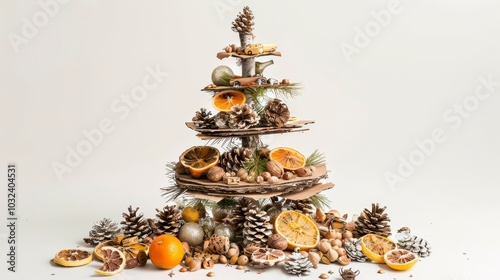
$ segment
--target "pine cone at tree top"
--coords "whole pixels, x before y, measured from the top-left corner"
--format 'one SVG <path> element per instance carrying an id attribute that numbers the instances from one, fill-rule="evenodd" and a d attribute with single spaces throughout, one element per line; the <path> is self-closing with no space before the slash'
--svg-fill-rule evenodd
<path id="1" fill-rule="evenodd" d="M 84 242 L 91 245 L 97 245 L 102 242 L 108 240 L 112 240 L 114 235 L 120 232 L 120 229 L 117 223 L 107 218 L 103 218 L 105 219 L 96 222 L 93 226 L 89 233 L 89 238 L 83 238 Z"/>
<path id="2" fill-rule="evenodd" d="M 252 157 L 252 151 L 248 148 L 238 147 L 234 147 L 231 151 L 225 152 L 220 156 L 220 166 L 227 172 L 237 172 L 242 166 L 243 168 L 243 162 L 247 159 L 251 157 Z"/>
<path id="3" fill-rule="evenodd" d="M 152 233 L 152 229 L 150 227 L 148 223 L 143 217 L 143 213 L 137 214 L 138 209 L 139 210 L 138 206 L 135 210 L 129 205 L 128 212 L 130 213 L 123 213 L 122 215 L 125 220 L 121 221 L 123 232 L 126 237 L 130 237 L 137 236 L 140 242 L 142 242 L 144 238 L 148 236 Z"/>
<path id="4" fill-rule="evenodd" d="M 259 124 L 260 120 L 260 116 L 252 109 L 250 105 L 246 104 L 240 105 L 235 105 L 231 108 L 231 112 L 229 114 L 229 118 L 228 125 L 230 128 L 241 129 L 245 129 Z"/>
<path id="5" fill-rule="evenodd" d="M 259 211 L 254 209 L 250 209 L 247 213 L 244 224 L 243 233 L 243 243 L 246 244 L 254 243 L 257 244 L 267 244 L 268 237 L 272 235 L 273 231 L 273 225 L 269 222 L 270 218 L 265 211 Z"/>
<path id="6" fill-rule="evenodd" d="M 290 112 L 288 106 L 284 102 L 279 99 L 275 98 L 267 103 L 262 114 L 261 120 L 263 124 L 273 126 L 280 127 L 287 123 L 290 116 Z"/>
<path id="7" fill-rule="evenodd" d="M 192 119 L 197 128 L 214 128 L 216 127 L 214 117 L 211 116 L 212 113 L 205 108 L 201 108 L 200 111 L 195 111 L 195 115 Z"/>
<path id="8" fill-rule="evenodd" d="M 306 254 L 304 255 L 297 251 L 294 251 L 288 258 L 284 263 L 284 267 L 286 271 L 290 274 L 299 275 L 297 276 L 304 275 L 309 275 L 313 266 Z"/>
<path id="9" fill-rule="evenodd" d="M 391 234 L 391 229 L 389 224 L 390 220 L 387 214 L 388 213 L 384 213 L 386 207 L 380 207 L 378 203 L 376 204 L 372 203 L 372 207 L 371 211 L 368 209 L 366 207 L 355 222 L 355 227 L 353 233 L 354 238 L 358 238 L 366 234 L 375 234 L 387 237 Z"/>
<path id="10" fill-rule="evenodd" d="M 251 35 L 253 31 L 254 19 L 253 13 L 248 6 L 245 6 L 242 12 L 239 13 L 235 20 L 232 24 L 232 30 L 235 32 Z"/>
<path id="11" fill-rule="evenodd" d="M 158 219 L 155 224 L 156 228 L 156 232 L 155 233 L 160 235 L 163 234 L 169 234 L 175 236 L 177 236 L 181 226 L 182 226 L 183 222 L 181 218 L 181 211 L 174 205 L 167 205 L 162 210 L 156 209 L 158 215 L 156 215 Z"/>

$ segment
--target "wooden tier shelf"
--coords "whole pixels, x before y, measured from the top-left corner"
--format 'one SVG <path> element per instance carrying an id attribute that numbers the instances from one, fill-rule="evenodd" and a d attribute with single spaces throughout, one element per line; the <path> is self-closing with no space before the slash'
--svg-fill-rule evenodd
<path id="1" fill-rule="evenodd" d="M 323 183 L 319 181 L 327 178 L 328 171 L 325 165 L 316 165 L 316 169 L 312 176 L 304 177 L 298 177 L 288 180 L 280 180 L 275 184 L 268 184 L 265 182 L 260 184 L 256 183 L 241 182 L 235 185 L 230 185 L 223 182 L 212 182 L 206 179 L 195 179 L 188 175 L 184 174 L 176 174 L 176 183 L 180 186 L 187 189 L 189 193 L 196 197 L 211 198 L 216 200 L 228 196 L 246 196 L 254 198 L 258 198 L 287 195 L 293 198 L 302 199 L 313 195 L 322 191 L 333 187 L 333 183 Z"/>
<path id="2" fill-rule="evenodd" d="M 271 55 L 276 56 L 281 56 L 281 52 L 277 51 L 273 52 L 266 52 L 261 54 L 249 55 L 241 53 L 231 52 L 221 52 L 217 53 L 217 58 L 222 59 L 230 57 L 243 58 L 241 59 L 253 58 L 261 56 L 267 56 Z"/>
<path id="3" fill-rule="evenodd" d="M 216 128 L 212 129 L 208 128 L 199 128 L 192 122 L 186 122 L 186 125 L 191 129 L 198 132 L 197 136 L 203 140 L 207 140 L 216 138 L 235 137 L 241 137 L 257 135 L 274 134 L 279 134 L 293 132 L 301 132 L 309 130 L 308 128 L 304 128 L 305 125 L 312 124 L 315 122 L 311 120 L 304 120 L 302 121 L 298 121 L 290 122 L 280 127 L 259 126 L 253 127 L 246 129 L 220 129 Z"/>

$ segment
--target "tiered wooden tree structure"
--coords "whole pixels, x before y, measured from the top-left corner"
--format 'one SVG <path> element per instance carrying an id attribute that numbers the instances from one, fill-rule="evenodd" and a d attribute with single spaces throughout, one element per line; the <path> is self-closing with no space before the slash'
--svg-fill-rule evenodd
<path id="1" fill-rule="evenodd" d="M 164 189 L 164 195 L 171 198 L 178 197 L 179 193 L 185 192 L 198 198 L 218 201 L 227 196 L 245 196 L 254 198 L 283 197 L 290 199 L 305 199 L 322 191 L 334 187 L 332 183 L 322 183 L 323 179 L 327 178 L 327 170 L 325 164 L 318 164 L 311 176 L 303 177 L 297 177 L 287 180 L 282 179 L 272 184 L 265 182 L 257 183 L 241 182 L 230 185 L 222 181 L 212 182 L 206 179 L 196 179 L 186 174 L 175 174 L 171 179 L 178 192 L 168 188 Z M 267 134 L 277 134 L 307 131 L 306 125 L 313 123 L 315 121 L 304 121 L 295 119 L 280 126 L 259 125 L 244 129 L 232 128 L 201 128 L 193 122 L 186 122 L 187 126 L 197 132 L 200 139 L 217 142 L 237 138 L 241 139 L 241 146 L 254 150 L 263 145 L 260 136 Z M 222 59 L 233 57 L 239 60 L 237 65 L 241 66 L 241 78 L 263 76 L 261 68 L 256 72 L 256 65 L 262 65 L 261 61 L 256 63 L 256 59 L 267 56 L 282 56 L 275 48 L 269 51 L 264 49 L 252 54 L 248 51 L 244 51 L 247 46 L 253 43 L 255 37 L 253 33 L 253 15 L 249 8 L 245 7 L 243 11 L 232 24 L 232 30 L 239 35 L 240 46 L 235 48 L 235 44 L 226 48 L 225 51 L 217 53 L 217 58 Z M 264 92 L 286 97 L 287 94 L 295 95 L 300 88 L 298 84 L 290 83 L 286 78 L 281 81 L 267 82 L 263 84 L 256 84 L 237 86 L 211 84 L 201 90 L 214 95 L 222 91 L 235 90 L 244 92 L 247 97 L 245 101 L 253 106 L 258 99 L 255 95 Z M 267 96 L 268 100 L 275 98 Z"/>

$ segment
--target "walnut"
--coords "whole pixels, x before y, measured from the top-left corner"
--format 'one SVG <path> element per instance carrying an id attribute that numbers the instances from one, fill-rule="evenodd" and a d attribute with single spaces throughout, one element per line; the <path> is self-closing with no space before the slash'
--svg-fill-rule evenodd
<path id="1" fill-rule="evenodd" d="M 283 166 L 277 161 L 275 160 L 271 160 L 267 162 L 266 167 L 267 171 L 273 176 L 280 178 L 284 175 L 284 170 Z"/>
<path id="2" fill-rule="evenodd" d="M 279 234 L 273 234 L 268 238 L 267 245 L 271 248 L 277 249 L 280 250 L 284 250 L 286 249 L 288 245 L 288 241 L 282 236 Z"/>
<path id="3" fill-rule="evenodd" d="M 206 175 L 209 180 L 213 182 L 216 182 L 221 180 L 225 174 L 225 172 L 223 168 L 219 166 L 214 166 L 209 168 Z"/>

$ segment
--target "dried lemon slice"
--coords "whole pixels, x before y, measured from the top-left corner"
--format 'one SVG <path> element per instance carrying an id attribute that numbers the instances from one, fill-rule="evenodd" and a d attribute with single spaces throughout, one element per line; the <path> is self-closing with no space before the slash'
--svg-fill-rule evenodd
<path id="1" fill-rule="evenodd" d="M 379 263 L 384 263 L 384 254 L 391 250 L 396 249 L 397 245 L 394 241 L 382 236 L 374 234 L 365 234 L 361 239 L 361 247 L 362 251 L 365 255 L 367 257 L 374 262 Z"/>
<path id="2" fill-rule="evenodd" d="M 252 253 L 251 258 L 252 264 L 255 266 L 263 265 L 264 266 L 272 266 L 281 262 L 284 261 L 286 257 L 284 252 L 282 250 L 267 248 L 259 248 Z"/>
<path id="3" fill-rule="evenodd" d="M 63 249 L 56 254 L 53 260 L 55 263 L 63 266 L 70 267 L 86 265 L 92 261 L 92 254 L 93 253 L 78 249 Z"/>
<path id="4" fill-rule="evenodd" d="M 103 266 L 99 269 L 95 271 L 98 274 L 108 276 L 114 275 L 119 273 L 125 269 L 126 263 L 126 258 L 124 254 L 117 248 L 110 246 L 103 246 L 101 249 L 103 257 Z"/>
<path id="5" fill-rule="evenodd" d="M 384 260 L 387 265 L 393 269 L 402 271 L 407 270 L 414 266 L 418 261 L 419 257 L 414 253 L 408 250 L 402 249 L 394 249 L 389 251 L 384 254 Z"/>

